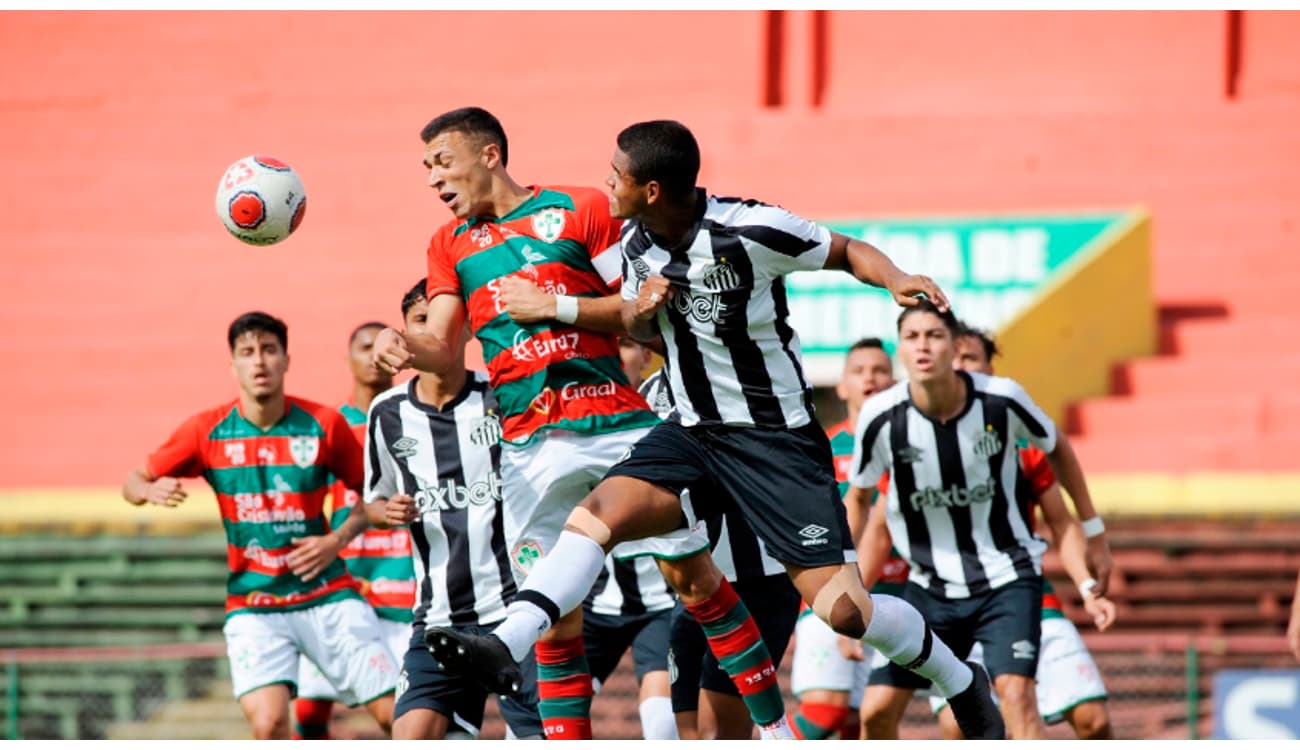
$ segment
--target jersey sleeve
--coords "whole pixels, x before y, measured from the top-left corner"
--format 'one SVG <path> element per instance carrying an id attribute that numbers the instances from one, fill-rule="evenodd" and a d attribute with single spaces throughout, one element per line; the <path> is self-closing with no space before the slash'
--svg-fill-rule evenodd
<path id="1" fill-rule="evenodd" d="M 620 242 L 623 221 L 610 215 L 608 198 L 600 191 L 592 189 L 583 189 L 572 193 L 583 231 L 583 239 L 595 269 L 611 292 L 618 291 L 622 279 L 622 256 Z"/>
<path id="2" fill-rule="evenodd" d="M 178 478 L 200 476 L 204 469 L 200 444 L 200 434 L 202 427 L 202 415 L 195 415 L 181 424 L 162 445 L 146 459 L 145 468 L 151 478 L 172 477 Z"/>
<path id="3" fill-rule="evenodd" d="M 753 243 L 751 253 L 773 277 L 798 271 L 823 269 L 829 254 L 832 234 L 829 229 L 778 206 L 759 205 L 749 209 L 752 213 L 740 220 L 739 235 Z"/>
<path id="4" fill-rule="evenodd" d="M 854 486 L 865 489 L 875 488 L 890 468 L 890 430 L 886 429 L 889 423 L 889 411 L 874 413 L 864 410 L 859 416 L 859 423 L 855 429 L 854 451 L 850 471 L 849 482 Z"/>
<path id="5" fill-rule="evenodd" d="M 364 476 L 363 459 L 363 452 L 351 427 L 341 415 L 331 410 L 322 416 L 326 433 L 326 446 L 328 453 L 329 469 L 338 482 L 349 490 L 358 491 L 362 489 Z"/>
<path id="6" fill-rule="evenodd" d="M 1045 453 L 1036 447 L 1020 449 L 1021 467 L 1029 480 L 1033 491 L 1036 496 L 1042 495 L 1056 483 L 1056 478 Z"/>
<path id="7" fill-rule="evenodd" d="M 365 470 L 365 489 L 363 495 L 364 502 L 369 503 L 387 499 L 397 494 L 398 490 L 396 479 L 394 460 L 388 448 L 388 442 L 383 433 L 383 422 L 377 415 L 375 404 L 371 409 L 368 421 L 364 450 Z"/>
<path id="8" fill-rule="evenodd" d="M 456 260 L 452 246 L 455 224 L 450 222 L 439 229 L 431 239 L 427 251 L 427 273 L 426 296 L 430 299 L 442 294 L 454 294 L 460 297 L 461 291 L 460 281 L 455 269 Z"/>
<path id="9" fill-rule="evenodd" d="M 1012 442 L 1023 440 L 1049 454 L 1055 450 L 1057 435 L 1055 423 L 1041 409 L 1017 382 L 1008 378 L 992 378 L 990 389 L 1007 398 Z"/>

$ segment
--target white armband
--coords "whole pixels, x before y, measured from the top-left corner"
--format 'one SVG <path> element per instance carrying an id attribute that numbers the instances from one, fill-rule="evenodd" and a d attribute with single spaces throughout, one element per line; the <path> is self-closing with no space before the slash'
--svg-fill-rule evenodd
<path id="1" fill-rule="evenodd" d="M 1081 522 L 1081 525 L 1086 537 L 1090 539 L 1101 535 L 1105 533 L 1105 526 L 1099 515 L 1092 518 Z"/>
<path id="2" fill-rule="evenodd" d="M 572 325 L 576 323 L 579 311 L 578 297 L 563 295 L 556 295 L 556 311 L 554 317 L 558 322 Z"/>

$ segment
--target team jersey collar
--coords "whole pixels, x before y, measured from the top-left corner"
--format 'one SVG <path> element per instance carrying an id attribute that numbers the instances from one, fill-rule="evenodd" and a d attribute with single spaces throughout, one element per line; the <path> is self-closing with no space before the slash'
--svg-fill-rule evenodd
<path id="1" fill-rule="evenodd" d="M 973 380 L 969 373 L 963 370 L 955 370 L 956 374 L 966 383 L 966 394 L 965 403 L 961 411 L 954 417 L 945 421 L 941 421 L 927 414 L 917 406 L 911 395 L 910 384 L 908 388 L 908 402 L 911 408 L 931 423 L 940 428 L 950 429 L 960 421 L 970 410 L 976 399 L 975 389 Z"/>
<path id="2" fill-rule="evenodd" d="M 562 194 L 534 185 L 528 187 L 532 194 L 520 204 L 505 215 L 500 217 L 470 217 L 461 225 L 462 229 L 472 227 L 482 223 L 493 224 L 500 224 L 515 220 L 548 208 L 569 208 L 569 203 Z"/>
<path id="3" fill-rule="evenodd" d="M 275 434 L 276 430 L 286 423 L 290 417 L 295 407 L 294 399 L 286 395 L 284 412 L 278 420 L 268 428 L 264 429 L 252 422 L 243 414 L 242 407 L 242 403 L 238 398 L 234 403 L 233 408 L 237 418 L 261 435 L 269 436 Z"/>
<path id="4" fill-rule="evenodd" d="M 457 406 L 466 400 L 475 387 L 475 372 L 466 369 L 466 380 L 461 390 L 441 409 L 434 405 L 423 401 L 419 398 L 416 389 L 416 384 L 420 376 L 416 375 L 408 382 L 408 400 L 420 410 L 433 415 L 446 415 L 452 413 Z"/>
<path id="5" fill-rule="evenodd" d="M 637 221 L 637 231 L 641 232 L 652 244 L 674 255 L 682 255 L 688 252 L 697 237 L 707 211 L 710 199 L 706 188 L 697 186 L 694 210 L 693 223 L 679 244 L 673 247 L 667 247 L 660 242 L 659 238 L 649 232 L 643 223 Z"/>

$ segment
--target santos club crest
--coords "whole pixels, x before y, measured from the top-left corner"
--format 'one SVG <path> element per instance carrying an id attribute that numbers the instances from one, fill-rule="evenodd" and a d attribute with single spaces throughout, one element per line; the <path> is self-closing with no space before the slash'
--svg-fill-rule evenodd
<path id="1" fill-rule="evenodd" d="M 565 225 L 565 213 L 559 209 L 553 208 L 545 210 L 533 215 L 531 220 L 534 233 L 538 238 L 550 243 L 558 239 L 562 233 Z"/>
<path id="2" fill-rule="evenodd" d="M 289 440 L 289 450 L 295 464 L 302 468 L 307 468 L 315 464 L 319 451 L 319 437 L 294 437 Z"/>

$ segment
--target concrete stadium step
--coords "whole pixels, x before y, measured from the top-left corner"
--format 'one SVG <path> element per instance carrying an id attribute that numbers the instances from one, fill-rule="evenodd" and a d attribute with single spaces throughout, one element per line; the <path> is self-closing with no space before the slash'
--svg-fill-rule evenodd
<path id="1" fill-rule="evenodd" d="M 1217 389 L 1203 393 L 1165 394 L 1158 392 L 1089 400 L 1075 406 L 1073 423 L 1082 434 L 1097 433 L 1111 435 L 1167 435 L 1172 437 L 1205 433 L 1240 436 L 1266 436 L 1272 433 L 1289 432 L 1300 426 L 1300 395 L 1267 390 L 1265 385 L 1244 381 L 1240 383 L 1225 383 Z"/>
<path id="2" fill-rule="evenodd" d="M 1293 336 L 1297 325 L 1296 316 L 1280 314 L 1254 315 L 1226 321 L 1189 322 L 1169 327 L 1161 332 L 1161 350 L 1185 356 L 1237 357 L 1249 351 L 1248 346 L 1266 347 L 1279 336 L 1288 337 Z M 1270 352 L 1269 348 L 1258 349 L 1265 357 Z"/>
<path id="3" fill-rule="evenodd" d="M 106 734 L 108 740 L 162 740 L 175 739 L 198 740 L 235 740 L 252 738 L 247 721 L 233 696 L 229 682 L 216 682 L 206 697 L 193 700 L 172 702 L 164 706 L 147 721 L 118 723 L 109 727 Z"/>
<path id="4" fill-rule="evenodd" d="M 1200 426 L 1193 433 L 1172 429 L 1154 428 L 1150 431 L 1135 435 L 1100 427 L 1090 435 L 1070 436 L 1086 472 L 1140 472 L 1163 471 L 1181 473 L 1217 470 L 1293 472 L 1296 468 L 1295 446 L 1300 444 L 1300 430 L 1275 433 L 1265 440 L 1252 433 L 1239 433 L 1230 435 L 1204 434 L 1208 427 Z"/>
<path id="5" fill-rule="evenodd" d="M 1175 396 L 1195 396 L 1221 393 L 1227 390 L 1238 391 L 1250 386 L 1250 368 L 1246 367 L 1237 353 L 1223 353 L 1216 356 L 1200 354 L 1181 357 L 1165 356 L 1133 360 L 1117 368 L 1113 379 L 1116 394 L 1143 397 L 1150 395 Z M 1290 354 L 1268 359 L 1267 367 L 1269 381 L 1300 383 L 1300 355 Z"/>

